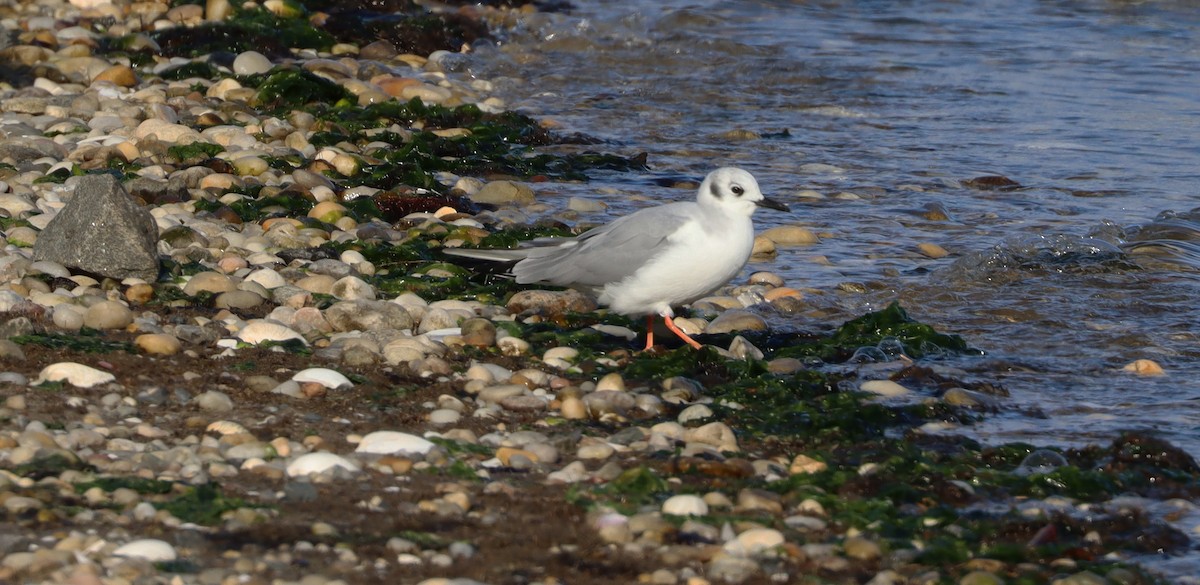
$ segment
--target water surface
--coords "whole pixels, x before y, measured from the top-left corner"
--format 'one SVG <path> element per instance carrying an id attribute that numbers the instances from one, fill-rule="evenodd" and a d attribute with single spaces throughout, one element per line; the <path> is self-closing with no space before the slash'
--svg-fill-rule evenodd
<path id="1" fill-rule="evenodd" d="M 501 94 L 523 110 L 609 141 L 608 151 L 650 154 L 651 173 L 606 175 L 587 185 L 556 185 L 543 194 L 562 210 L 569 196 L 602 198 L 613 215 L 653 203 L 631 195 L 684 200 L 691 192 L 657 186 L 681 178 L 697 179 L 716 166 L 736 164 L 754 172 L 766 192 L 793 204 L 794 214 L 759 213 L 759 227 L 796 221 L 824 235 L 819 245 L 781 250 L 776 261 L 752 267 L 778 271 L 807 294 L 811 311 L 773 318 L 773 327 L 820 331 L 898 298 L 916 318 L 964 337 L 987 356 L 954 359 L 948 364 L 1000 382 L 1012 393 L 1009 410 L 963 432 L 987 442 L 1023 441 L 1055 445 L 1105 443 L 1123 429 L 1154 430 L 1191 453 L 1200 453 L 1200 312 L 1200 214 L 1193 214 L 1200 177 L 1200 16 L 1193 3 L 1011 0 L 987 2 L 624 2 L 586 3 L 572 14 L 537 18 L 498 46 L 480 48 L 476 74 L 500 81 Z M 1200 573 L 1200 554 L 1155 563 L 1162 571 L 1184 580 Z M 1123 373 L 1121 367 L 1137 358 L 1155 359 L 1169 375 L 1152 379 Z M 967 180 L 983 176 L 1006 176 L 1018 185 L 1007 189 L 972 188 Z M 933 260 L 917 252 L 918 243 L 937 243 L 952 254 Z"/>

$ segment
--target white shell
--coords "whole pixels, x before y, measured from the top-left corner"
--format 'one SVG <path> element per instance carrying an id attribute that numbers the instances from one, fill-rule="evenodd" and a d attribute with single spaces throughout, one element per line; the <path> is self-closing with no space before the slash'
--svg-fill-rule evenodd
<path id="1" fill-rule="evenodd" d="M 300 383 L 316 383 L 328 388 L 333 389 L 353 386 L 353 383 L 343 375 L 338 372 L 331 369 L 323 368 L 309 368 L 296 373 L 292 378 L 293 381 Z"/>
<path id="2" fill-rule="evenodd" d="M 377 431 L 364 436 L 356 449 L 357 453 L 386 454 L 418 454 L 422 455 L 430 451 L 435 445 L 431 442 L 415 435 L 393 431 Z"/>
<path id="3" fill-rule="evenodd" d="M 169 562 L 177 559 L 177 553 L 172 545 L 164 541 L 156 539 L 142 539 L 129 542 L 113 551 L 112 556 L 141 559 L 151 562 Z"/>
<path id="4" fill-rule="evenodd" d="M 683 494 L 669 497 L 662 505 L 662 513 L 680 516 L 704 516 L 708 514 L 709 508 L 706 502 L 699 496 L 688 494 Z"/>
<path id="5" fill-rule="evenodd" d="M 222 435 L 227 435 L 245 433 L 250 432 L 242 425 L 232 421 L 220 420 L 209 424 L 206 428 L 206 432 L 213 432 Z"/>
<path id="6" fill-rule="evenodd" d="M 238 339 L 249 344 L 257 344 L 269 341 L 285 341 L 293 339 L 297 339 L 307 345 L 307 341 L 297 332 L 285 326 L 265 320 L 252 320 L 237 334 Z"/>
<path id="7" fill-rule="evenodd" d="M 97 385 L 115 381 L 115 375 L 85 365 L 73 362 L 60 362 L 44 367 L 32 384 L 37 385 L 48 381 L 53 382 L 65 381 L 74 386 L 89 388 Z"/>
<path id="8" fill-rule="evenodd" d="M 316 452 L 302 455 L 291 462 L 286 468 L 287 474 L 291 477 L 297 477 L 323 473 L 337 467 L 353 472 L 361 470 L 357 464 L 345 458 L 332 453 L 324 452 Z"/>

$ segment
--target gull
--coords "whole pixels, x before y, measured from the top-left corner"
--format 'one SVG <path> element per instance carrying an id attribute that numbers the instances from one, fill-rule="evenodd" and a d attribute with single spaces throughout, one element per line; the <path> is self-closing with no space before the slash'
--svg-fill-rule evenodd
<path id="1" fill-rule="evenodd" d="M 515 262 L 510 271 L 518 284 L 545 284 L 579 289 L 591 293 L 601 304 L 622 315 L 646 317 L 647 331 L 646 351 L 653 346 L 653 319 L 657 314 L 670 331 L 696 350 L 703 347 L 673 324 L 673 307 L 685 305 L 712 293 L 735 277 L 747 263 L 753 247 L 754 231 L 751 216 L 759 206 L 789 212 L 787 205 L 763 195 L 755 178 L 748 171 L 726 166 L 709 173 L 699 187 L 695 201 L 678 202 L 642 209 L 572 238 L 542 238 L 515 249 L 445 249 L 448 254 L 496 262 Z"/>

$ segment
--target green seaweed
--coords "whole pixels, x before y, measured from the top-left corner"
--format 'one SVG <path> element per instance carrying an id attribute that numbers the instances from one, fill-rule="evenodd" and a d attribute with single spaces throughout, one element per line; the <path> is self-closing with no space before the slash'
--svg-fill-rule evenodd
<path id="1" fill-rule="evenodd" d="M 280 16 L 259 7 L 246 9 L 235 6 L 234 14 L 223 22 L 205 23 L 192 27 L 174 27 L 153 32 L 150 36 L 160 47 L 164 56 L 175 57 L 196 57 L 220 51 L 236 53 L 254 50 L 270 55 L 281 56 L 288 55 L 293 48 L 328 50 L 336 41 L 331 35 L 313 26 L 301 11 L 285 16 Z M 101 50 L 105 52 L 123 50 L 119 39 L 110 39 Z"/>
<path id="2" fill-rule="evenodd" d="M 161 72 L 159 76 L 166 80 L 178 81 L 186 79 L 195 78 L 210 80 L 218 78 L 219 76 L 215 67 L 209 63 L 204 61 L 192 61 L 181 65 L 167 69 Z"/>
<path id="3" fill-rule="evenodd" d="M 224 147 L 217 144 L 196 141 L 189 144 L 181 144 L 168 147 L 167 152 L 169 157 L 181 163 L 188 164 L 194 164 L 213 157 L 220 153 L 226 151 Z"/>
<path id="4" fill-rule="evenodd" d="M 221 516 L 226 512 L 248 506 L 246 502 L 238 498 L 232 498 L 225 495 L 217 483 L 207 483 L 188 488 L 184 493 L 168 501 L 154 504 L 156 508 L 167 511 L 177 518 L 183 521 L 208 526 L 217 525 L 221 520 Z"/>
<path id="5" fill-rule="evenodd" d="M 8 469 L 15 475 L 35 480 L 51 477 L 56 477 L 69 470 L 86 471 L 94 471 L 93 467 L 77 457 L 65 455 L 61 453 L 53 453 L 53 454 L 35 459 L 26 463 L 13 466 Z"/>
<path id="6" fill-rule="evenodd" d="M 97 488 L 110 493 L 118 489 L 129 489 L 141 494 L 166 494 L 171 492 L 175 484 L 168 481 L 138 477 L 115 476 L 96 478 L 92 480 L 75 484 L 74 488 L 77 493 L 82 494 L 92 488 Z"/>
<path id="7" fill-rule="evenodd" d="M 305 70 L 292 68 L 278 68 L 265 75 L 261 83 L 257 85 L 256 105 L 274 110 L 283 109 L 292 109 L 310 103 L 332 104 L 336 107 L 341 102 L 353 102 L 353 96 L 344 88 L 336 83 Z"/>
<path id="8" fill-rule="evenodd" d="M 815 341 L 797 339 L 794 345 L 784 345 L 774 353 L 774 357 L 816 357 L 828 362 L 841 362 L 850 358 L 860 347 L 875 347 L 888 343 L 897 344 L 906 356 L 914 359 L 951 353 L 982 354 L 979 350 L 972 349 L 960 336 L 939 333 L 931 326 L 913 320 L 896 301 L 883 310 L 866 314 L 843 324 L 833 335 Z"/>
<path id="9" fill-rule="evenodd" d="M 15 336 L 10 339 L 20 345 L 37 345 L 48 348 L 89 353 L 107 353 L 117 351 L 132 353 L 136 350 L 130 342 L 107 340 L 99 331 L 84 327 L 74 334 L 52 333 L 32 333 Z"/>

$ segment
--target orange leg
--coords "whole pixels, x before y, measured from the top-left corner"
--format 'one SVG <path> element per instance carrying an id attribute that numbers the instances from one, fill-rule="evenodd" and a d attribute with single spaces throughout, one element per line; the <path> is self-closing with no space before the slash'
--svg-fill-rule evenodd
<path id="1" fill-rule="evenodd" d="M 646 345 L 643 351 L 649 351 L 653 346 L 653 314 L 646 316 Z"/>
<path id="2" fill-rule="evenodd" d="M 682 331 L 673 323 L 673 319 L 665 316 L 663 318 L 665 324 L 669 330 L 689 345 L 698 350 L 702 348 L 702 344 L 698 343 Z"/>

